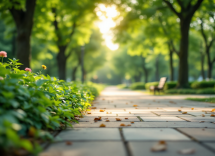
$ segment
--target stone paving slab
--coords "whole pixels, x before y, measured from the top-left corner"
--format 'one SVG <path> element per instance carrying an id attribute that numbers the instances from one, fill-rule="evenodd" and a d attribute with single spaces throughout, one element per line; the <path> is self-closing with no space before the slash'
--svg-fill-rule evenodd
<path id="1" fill-rule="evenodd" d="M 143 141 L 135 142 L 133 141 L 128 144 L 130 148 L 131 152 L 133 156 L 166 156 L 182 156 L 182 154 L 179 154 L 178 151 L 185 149 L 190 149 L 190 148 L 195 150 L 195 153 L 191 154 L 186 154 L 186 156 L 188 155 L 191 156 L 214 156 L 214 153 L 202 146 L 197 143 L 189 141 L 179 141 L 181 142 L 175 141 L 168 141 L 166 142 L 167 146 L 167 150 L 162 152 L 151 152 L 151 147 L 156 143 L 155 141 L 147 142 L 141 142 Z"/>
<path id="2" fill-rule="evenodd" d="M 122 121 L 125 122 L 129 122 L 133 121 L 137 122 L 141 121 L 136 117 L 132 117 L 134 116 L 130 117 L 102 117 L 101 121 L 96 121 L 99 122 L 106 122 L 104 121 L 109 120 L 111 122 L 120 122 L 115 119 L 118 118 Z M 79 122 L 94 122 L 94 117 L 88 117 L 86 118 L 80 118 Z"/>
<path id="3" fill-rule="evenodd" d="M 87 141 L 89 142 L 72 142 L 71 145 L 67 145 L 65 142 L 55 143 L 50 146 L 44 153 L 40 154 L 40 156 L 116 156 L 126 156 L 126 152 L 122 142 L 117 141 L 115 142 L 99 142 L 97 141 L 91 142 Z"/>
<path id="4" fill-rule="evenodd" d="M 203 141 L 214 141 L 215 139 L 215 129 L 203 128 L 178 128 L 178 130 L 196 139 L 196 140 Z"/>
<path id="5" fill-rule="evenodd" d="M 186 121 L 180 118 L 174 116 L 170 117 L 162 117 L 164 116 L 160 117 L 162 116 L 152 117 L 141 117 L 143 116 L 139 117 L 144 121 L 146 122 L 150 121 L 148 122 L 158 122 L 156 121 L 165 122 L 175 122 L 179 121 L 180 122 L 184 122 L 182 121 L 186 122 Z"/>
<path id="6" fill-rule="evenodd" d="M 73 128 L 75 129 L 71 129 L 65 130 L 61 132 L 60 133 L 55 140 L 56 141 L 72 141 L 89 140 L 121 140 L 120 134 L 118 129 L 110 128 L 77 128 Z"/>
<path id="7" fill-rule="evenodd" d="M 138 141 L 136 140 L 143 141 L 153 141 L 158 140 L 156 141 L 163 140 L 172 140 L 176 141 L 185 140 L 191 140 L 188 137 L 182 134 L 174 129 L 168 128 L 123 128 L 123 134 L 125 138 L 126 141 Z"/>
<path id="8" fill-rule="evenodd" d="M 214 150 L 215 152 L 215 142 L 204 142 L 205 145 L 210 148 Z"/>

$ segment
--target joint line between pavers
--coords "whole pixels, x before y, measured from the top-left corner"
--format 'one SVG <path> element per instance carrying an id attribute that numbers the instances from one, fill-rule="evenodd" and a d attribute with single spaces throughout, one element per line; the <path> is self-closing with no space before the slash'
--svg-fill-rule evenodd
<path id="1" fill-rule="evenodd" d="M 141 121 L 139 122 L 145 122 L 141 119 L 143 118 L 139 118 L 141 117 L 139 116 L 136 117 Z"/>
<path id="2" fill-rule="evenodd" d="M 126 151 L 126 155 L 128 156 L 132 156 L 132 154 L 130 148 L 129 149 L 128 143 L 125 139 L 122 131 L 122 128 L 119 128 L 120 135 L 122 139 L 122 141 L 124 145 L 124 147 Z"/>
<path id="3" fill-rule="evenodd" d="M 179 116 L 175 116 L 177 117 L 188 122 L 192 122 Z"/>
<path id="4" fill-rule="evenodd" d="M 152 110 L 151 113 L 156 114 L 154 115 L 161 116 L 159 115 L 158 114 L 153 112 Z"/>
<path id="5" fill-rule="evenodd" d="M 191 139 L 193 139 L 191 140 L 199 144 L 209 150 L 213 152 L 215 152 L 215 150 L 209 147 L 204 144 L 203 143 L 203 142 L 196 139 L 189 135 L 184 132 L 183 132 L 176 128 L 174 128 L 174 129 L 183 134 Z"/>
<path id="6" fill-rule="evenodd" d="M 47 149 L 52 143 L 50 140 L 49 142 L 45 143 L 45 145 L 43 147 L 43 151 Z M 53 137 L 55 137 L 63 130 L 60 130 L 56 131 L 53 135 Z"/>

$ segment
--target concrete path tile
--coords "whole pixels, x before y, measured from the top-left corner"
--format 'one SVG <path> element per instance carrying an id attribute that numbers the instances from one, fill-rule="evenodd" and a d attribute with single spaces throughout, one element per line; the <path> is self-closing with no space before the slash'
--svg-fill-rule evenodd
<path id="1" fill-rule="evenodd" d="M 197 143 L 189 141 L 179 141 L 181 142 L 175 141 L 167 141 L 167 150 L 162 152 L 153 152 L 151 151 L 151 147 L 156 143 L 155 141 L 147 142 L 137 142 L 131 141 L 133 142 L 129 142 L 129 146 L 131 150 L 132 155 L 135 156 L 173 156 L 182 156 L 182 154 L 179 154 L 178 151 L 185 149 L 190 149 L 190 148 L 195 150 L 195 153 L 191 154 L 185 154 L 191 156 L 214 156 L 214 153 L 207 149 Z"/>
<path id="2" fill-rule="evenodd" d="M 96 121 L 99 122 L 106 122 L 104 121 L 109 120 L 111 122 L 120 122 L 115 119 L 118 118 L 123 122 L 129 122 L 133 121 L 137 122 L 141 121 L 136 117 L 125 117 L 127 116 L 123 117 L 118 117 L 114 116 L 116 117 L 102 117 L 101 121 Z M 80 118 L 79 122 L 94 122 L 94 117 L 87 117 L 85 118 Z"/>
<path id="3" fill-rule="evenodd" d="M 215 139 L 215 129 L 203 128 L 178 128 L 178 130 L 196 139 L 196 140 L 203 141 L 214 141 Z"/>
<path id="4" fill-rule="evenodd" d="M 143 116 L 140 117 L 143 121 L 148 122 L 148 121 L 153 122 L 153 121 L 156 122 L 160 121 L 161 122 L 168 122 L 166 121 L 171 122 L 175 122 L 179 121 L 180 122 L 184 122 L 182 121 L 186 122 L 186 121 L 180 118 L 174 116 L 170 117 L 166 117 L 162 116 L 161 118 L 161 116 L 153 117 L 141 117 Z"/>
<path id="5" fill-rule="evenodd" d="M 58 153 L 58 155 L 56 156 L 116 156 L 125 156 L 126 154 L 125 149 L 122 142 L 117 142 L 119 141 L 113 142 L 91 142 L 87 141 L 89 142 L 72 142 L 72 144 L 71 145 L 67 145 L 65 142 L 55 143 L 50 146 L 43 154 L 43 155 L 41 153 L 41 156 L 45 155 L 48 156 L 53 156 L 54 153 Z"/>
<path id="6" fill-rule="evenodd" d="M 213 142 L 204 142 L 204 144 L 215 151 L 215 141 Z"/>
<path id="7" fill-rule="evenodd" d="M 110 128 L 74 128 L 76 129 L 71 129 L 65 130 L 61 132 L 60 133 L 55 140 L 56 141 L 60 140 L 69 141 L 91 140 L 105 140 L 103 141 L 110 140 L 121 140 L 120 134 L 118 129 Z"/>
<path id="8" fill-rule="evenodd" d="M 123 128 L 123 134 L 125 138 L 125 140 L 130 141 L 136 140 L 140 140 L 144 141 L 146 140 L 150 141 L 161 140 L 172 140 L 176 141 L 185 140 L 190 140 L 189 138 L 179 132 L 174 129 L 168 128 Z"/>

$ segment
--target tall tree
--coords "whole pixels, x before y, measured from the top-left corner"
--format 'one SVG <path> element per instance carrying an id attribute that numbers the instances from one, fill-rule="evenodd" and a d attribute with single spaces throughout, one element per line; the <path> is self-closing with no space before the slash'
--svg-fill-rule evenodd
<path id="1" fill-rule="evenodd" d="M 189 35 L 190 25 L 192 18 L 194 15 L 194 14 L 200 6 L 203 0 L 197 0 L 196 2 L 192 1 L 193 0 L 187 1 L 177 0 L 177 3 L 180 8 L 180 11 L 177 11 L 177 9 L 175 9 L 174 4 L 167 0 L 163 0 L 170 9 L 180 20 L 180 31 L 181 37 L 180 41 L 179 54 L 179 67 L 178 84 L 177 88 L 185 88 L 189 87 L 188 80 L 188 57 L 189 39 Z"/>
<path id="2" fill-rule="evenodd" d="M 23 65 L 19 68 L 23 69 L 26 67 L 30 67 L 31 53 L 31 48 L 30 44 L 31 36 L 34 20 L 33 21 L 34 15 L 34 13 L 36 5 L 36 0 L 27 0 L 23 2 L 22 0 L 17 0 L 19 1 L 6 1 L 2 4 L 6 5 L 4 7 L 4 9 L 9 9 L 15 23 L 16 29 L 16 56 L 20 61 Z"/>

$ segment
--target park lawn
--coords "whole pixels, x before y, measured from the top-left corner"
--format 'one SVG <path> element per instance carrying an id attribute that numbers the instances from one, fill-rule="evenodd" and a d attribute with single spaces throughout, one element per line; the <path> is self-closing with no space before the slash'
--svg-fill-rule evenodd
<path id="1" fill-rule="evenodd" d="M 211 98 L 187 98 L 186 100 L 196 101 L 203 102 L 215 103 L 215 97 Z"/>

